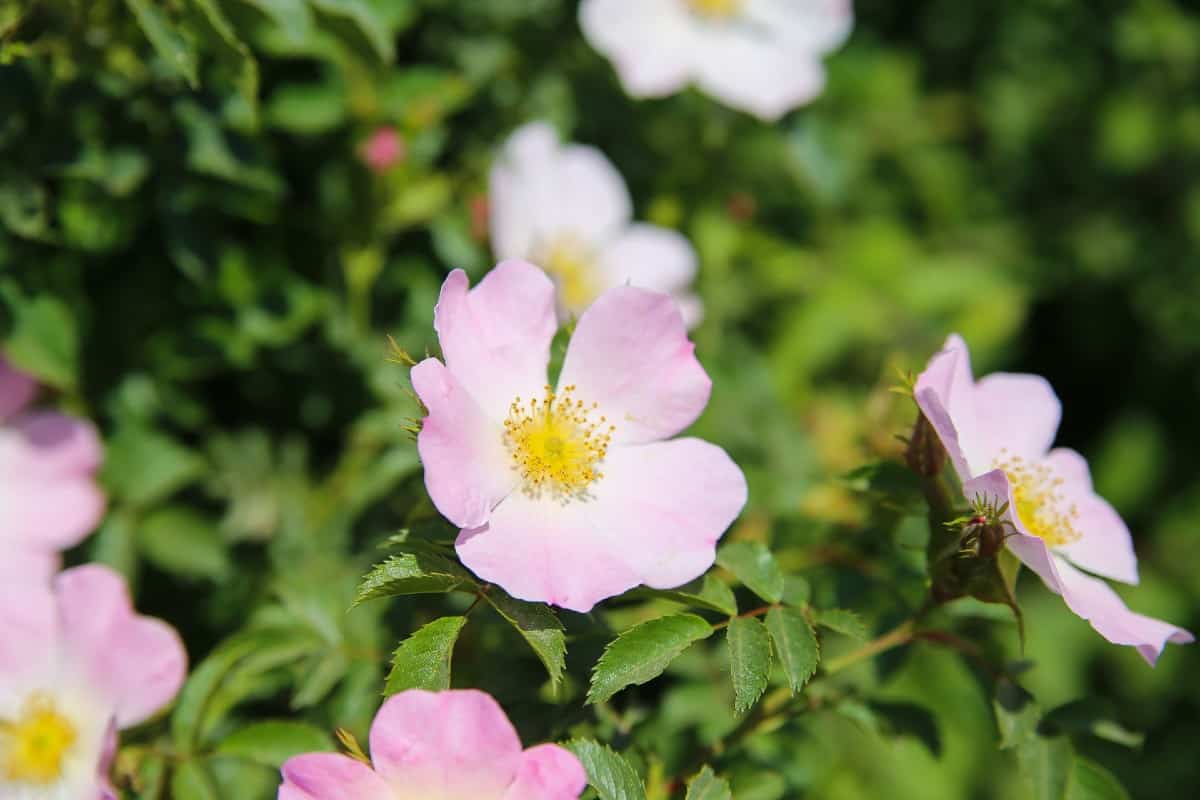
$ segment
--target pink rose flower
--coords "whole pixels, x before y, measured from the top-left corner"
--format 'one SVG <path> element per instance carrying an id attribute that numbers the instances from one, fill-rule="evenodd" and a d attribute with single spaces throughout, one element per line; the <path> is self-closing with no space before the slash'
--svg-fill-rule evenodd
<path id="1" fill-rule="evenodd" d="M 105 504 L 103 495 L 93 476 L 101 460 L 101 443 L 92 424 L 49 411 L 21 411 L 32 400 L 36 387 L 32 378 L 14 369 L 0 356 L 0 576 L 15 575 L 49 578 L 59 567 L 59 552 L 74 546 L 94 530 L 102 516 Z"/>
<path id="2" fill-rule="evenodd" d="M 1134 646 L 1152 666 L 1168 643 L 1192 643 L 1190 632 L 1131 611 L 1109 585 L 1094 575 L 1135 585 L 1138 581 L 1137 562 L 1129 530 L 1114 509 L 1093 491 L 1088 464 L 1077 452 L 1066 448 L 1051 449 L 1061 416 L 1061 405 L 1049 383 L 1038 375 L 996 373 L 975 382 L 965 341 L 953 334 L 919 377 L 915 389 L 916 401 L 943 444 L 969 498 L 982 497 L 997 503 L 1008 503 L 1007 517 L 1017 532 L 1006 540 L 1007 547 L 1076 613 L 1111 643 Z"/>
<path id="3" fill-rule="evenodd" d="M 177 633 L 164 622 L 134 614 L 124 580 L 105 566 L 89 565 L 62 571 L 50 586 L 39 581 L 11 581 L 0 583 L 0 797 L 13 799 L 116 800 L 116 795 L 107 778 L 119 730 L 139 724 L 173 700 L 186 675 L 186 654 Z"/>
<path id="4" fill-rule="evenodd" d="M 826 83 L 821 57 L 839 47 L 849 35 L 853 19 L 850 0 L 595 0 L 584 0 L 580 8 L 580 24 L 589 43 L 613 62 L 626 92 L 635 97 L 662 97 L 679 91 L 691 83 L 728 105 L 770 122 L 819 95 Z"/>
<path id="5" fill-rule="evenodd" d="M 361 150 L 361 156 L 365 164 L 375 173 L 383 173 L 404 159 L 406 152 L 405 142 L 397 130 L 389 126 L 377 128 L 363 144 Z"/>
<path id="6" fill-rule="evenodd" d="M 564 748 L 549 743 L 523 751 L 517 733 L 496 701 L 483 691 L 465 690 L 435 693 L 410 689 L 386 700 L 371 725 L 369 743 L 371 766 L 339 753 L 311 753 L 289 759 L 282 767 L 283 781 L 277 800 L 510 800 L 571 800 L 579 797 L 587 782 L 585 771 L 576 757 Z"/>
<path id="7" fill-rule="evenodd" d="M 554 129 L 546 123 L 530 123 L 513 132 L 491 171 L 489 186 L 490 223 L 493 248 L 500 259 L 519 259 L 534 263 L 549 273 L 559 288 L 559 310 L 563 319 L 581 314 L 604 290 L 628 284 L 671 294 L 677 301 L 690 328 L 700 321 L 702 303 L 689 289 L 697 270 L 697 257 L 689 241 L 677 231 L 632 221 L 632 201 L 621 175 L 597 148 L 574 144 L 562 146 Z"/>
<path id="8" fill-rule="evenodd" d="M 444 281 L 434 319 L 446 364 L 430 357 L 411 369 L 413 388 L 429 411 L 417 440 L 427 486 L 437 510 L 462 529 L 456 547 L 465 566 L 519 598 L 587 612 L 598 601 L 642 584 L 658 588 L 676 587 L 704 573 L 715 560 L 715 543 L 740 512 L 748 496 L 744 475 L 721 448 L 695 438 L 669 439 L 692 423 L 706 406 L 712 383 L 695 357 L 678 308 L 668 295 L 626 286 L 608 290 L 578 319 L 555 390 L 546 380 L 551 341 L 557 329 L 553 284 L 540 269 L 518 260 L 501 263 L 469 292 L 466 273 L 455 271 Z"/>

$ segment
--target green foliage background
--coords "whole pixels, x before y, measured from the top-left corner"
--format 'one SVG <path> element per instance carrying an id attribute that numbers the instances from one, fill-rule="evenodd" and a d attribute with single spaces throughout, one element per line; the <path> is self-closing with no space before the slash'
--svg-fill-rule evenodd
<path id="1" fill-rule="evenodd" d="M 768 126 L 694 93 L 639 103 L 624 96 L 608 63 L 584 43 L 567 0 L 0 0 L 0 341 L 7 356 L 50 386 L 62 407 L 94 418 L 106 437 L 110 511 L 101 530 L 71 559 L 109 562 L 134 581 L 139 607 L 179 626 L 197 668 L 174 713 L 128 739 L 120 763 L 131 797 L 274 797 L 278 761 L 289 753 L 329 746 L 336 725 L 362 736 L 379 702 L 391 650 L 425 623 L 468 612 L 470 593 L 418 595 L 351 606 L 360 579 L 399 529 L 418 542 L 451 536 L 426 499 L 406 419 L 420 415 L 384 335 L 417 354 L 434 345 L 431 311 L 442 276 L 456 266 L 478 278 L 491 264 L 482 209 L 490 157 L 514 126 L 538 118 L 604 150 L 628 179 L 640 217 L 684 231 L 699 249 L 706 318 L 695 339 L 716 391 L 695 432 L 728 448 L 750 477 L 751 504 L 728 540 L 768 543 L 783 570 L 811 587 L 805 613 L 852 608 L 859 618 L 820 629 L 824 663 L 855 648 L 854 633 L 876 636 L 917 609 L 923 596 L 920 514 L 902 488 L 842 477 L 864 463 L 897 457 L 914 411 L 892 392 L 896 368 L 918 370 L 950 330 L 967 336 L 979 373 L 1000 369 L 1046 374 L 1065 402 L 1060 440 L 1089 456 L 1097 484 L 1133 527 L 1144 582 L 1123 593 L 1139 611 L 1200 629 L 1200 426 L 1195 413 L 1200 384 L 1200 17 L 1181 0 L 858 1 L 853 39 L 829 60 L 830 87 L 814 104 Z M 472 610 L 453 655 L 452 683 L 495 692 L 529 741 L 587 736 L 623 752 L 659 799 L 708 761 L 742 799 L 1031 797 L 999 740 L 986 683 L 961 652 L 923 642 L 815 679 L 783 718 L 753 710 L 766 724 L 728 749 L 719 744 L 738 728 L 727 646 L 716 637 L 685 651 L 660 679 L 586 706 L 588 674 L 614 633 L 678 608 L 666 600 L 624 597 L 585 617 L 563 612 L 568 655 L 559 690 L 496 606 Z M 1130 649 L 1109 646 L 1029 575 L 1019 587 L 1028 633 L 1022 682 L 1046 709 L 1085 697 L 1104 698 L 1106 722 L 1073 740 L 1076 751 L 1113 772 L 1135 798 L 1167 797 L 1200 783 L 1200 650 L 1172 647 L 1153 671 Z M 998 663 L 1021 656 L 1008 611 L 976 604 L 945 613 L 943 622 Z M 379 177 L 362 166 L 357 148 L 378 125 L 396 125 L 408 143 L 405 163 Z M 1096 775 L 1074 782 L 1075 796 L 1121 797 Z M 750 652 L 760 645 L 754 627 L 735 623 L 728 636 Z M 1111 721 L 1147 735 L 1141 748 L 1125 746 Z M 738 683 L 739 703 L 761 689 L 750 673 Z M 777 668 L 764 704 L 787 682 Z M 738 587 L 742 610 L 762 604 Z M 525 620 L 534 637 L 554 624 Z"/>

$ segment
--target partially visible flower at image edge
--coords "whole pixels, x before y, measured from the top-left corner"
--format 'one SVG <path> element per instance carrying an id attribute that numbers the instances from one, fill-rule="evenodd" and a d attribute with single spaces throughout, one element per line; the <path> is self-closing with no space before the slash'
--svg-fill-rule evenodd
<path id="1" fill-rule="evenodd" d="M 1168 642 L 1182 644 L 1194 641 L 1192 634 L 1174 625 L 1133 612 L 1110 586 L 1095 575 L 1131 584 L 1138 583 L 1137 560 L 1128 528 L 1112 506 L 1094 492 L 1086 460 L 1068 448 L 1051 448 L 1062 416 L 1060 402 L 1047 381 L 1037 375 L 998 373 L 974 381 L 967 346 L 960 336 L 952 335 L 916 381 L 915 396 L 923 414 L 937 433 L 963 485 L 966 498 L 981 498 L 998 505 L 1007 504 L 1006 517 L 1016 530 L 1006 541 L 1007 547 L 1053 591 L 1062 596 L 1068 607 L 1111 643 L 1133 646 L 1153 666 Z"/>
<path id="2" fill-rule="evenodd" d="M 55 412 L 26 408 L 36 394 L 36 382 L 28 375 L 14 368 L 0 355 L 0 574 L 48 579 L 59 568 L 59 552 L 75 546 L 96 528 L 105 509 L 105 498 L 94 476 L 103 456 L 99 435 L 90 423 Z"/>
<path id="3" fill-rule="evenodd" d="M 455 690 L 436 693 L 410 689 L 386 700 L 371 725 L 369 741 L 370 764 L 336 753 L 311 753 L 291 758 L 282 767 L 283 780 L 277 800 L 439 800 L 443 798 L 482 800 L 575 800 L 586 786 L 587 776 L 580 762 L 573 754 L 556 744 L 543 744 L 523 751 L 518 735 L 501 708 L 489 694 L 474 690 Z"/>
<path id="4" fill-rule="evenodd" d="M 500 260 L 520 259 L 537 265 L 550 275 L 559 289 L 559 309 L 564 319 L 581 314 L 603 291 L 626 284 L 672 294 L 690 328 L 700 321 L 702 313 L 701 301 L 690 289 L 697 271 L 697 256 L 690 242 L 677 231 L 632 220 L 632 201 L 623 178 L 605 156 L 593 146 L 560 143 L 557 132 L 547 123 L 536 122 L 523 125 L 508 138 L 489 175 L 490 230 L 493 249 Z"/>
<path id="5" fill-rule="evenodd" d="M 850 0 L 595 0 L 584 0 L 580 8 L 580 24 L 589 43 L 612 61 L 626 91 L 634 97 L 661 97 L 675 93 L 691 83 L 729 106 L 751 113 L 766 121 L 774 121 L 789 110 L 812 100 L 824 89 L 826 75 L 820 58 L 839 47 L 851 32 L 853 16 Z"/>
<path id="6" fill-rule="evenodd" d="M 429 357 L 411 369 L 412 385 L 429 412 L 417 437 L 427 488 L 438 511 L 461 529 L 456 545 L 460 560 L 477 575 L 517 597 L 586 612 L 599 601 L 643 584 L 656 588 L 674 588 L 703 574 L 714 563 L 716 543 L 744 507 L 748 491 L 743 473 L 721 448 L 695 438 L 670 439 L 697 419 L 709 399 L 712 383 L 698 362 L 675 303 L 667 295 L 627 286 L 609 290 L 584 312 L 573 331 L 556 389 L 547 380 L 551 341 L 557 329 L 554 286 L 542 271 L 522 261 L 499 264 L 472 290 L 464 272 L 456 270 L 445 280 L 435 312 L 435 326 L 446 363 Z"/>
<path id="7" fill-rule="evenodd" d="M 54 578 L 53 587 L 38 580 L 10 580 L 0 586 L 0 797 L 17 799 L 52 798 L 75 800 L 116 800 L 117 796 L 107 777 L 117 747 L 117 732 L 142 723 L 174 699 L 186 675 L 187 654 L 176 631 L 164 622 L 134 612 L 123 577 L 104 566 L 88 565 L 66 570 Z"/>

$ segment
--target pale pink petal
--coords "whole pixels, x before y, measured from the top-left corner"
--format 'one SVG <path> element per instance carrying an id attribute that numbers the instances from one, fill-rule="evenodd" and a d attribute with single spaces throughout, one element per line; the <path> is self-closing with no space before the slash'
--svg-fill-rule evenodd
<path id="1" fill-rule="evenodd" d="M 625 0 L 585 0 L 580 7 L 580 25 L 588 42 L 612 61 L 627 92 L 634 97 L 662 97 L 681 90 L 691 77 L 695 60 L 700 54 L 696 51 L 693 21 L 677 0 L 640 0 L 636 3 Z"/>
<path id="2" fill-rule="evenodd" d="M 14 541 L 5 537 L 5 533 L 0 531 L 0 548 L 4 548 L 4 553 L 0 560 L 0 582 L 15 581 L 41 582 L 48 586 L 51 578 L 58 572 L 61 566 L 61 557 L 56 550 L 40 548 L 20 537 Z M 0 508 L 4 508 L 6 502 L 0 490 Z"/>
<path id="3" fill-rule="evenodd" d="M 1008 480 L 1002 471 L 996 470 L 964 484 L 964 494 L 969 498 L 981 495 L 995 500 L 1007 497 L 1010 504 L 1007 518 L 1020 531 L 1006 540 L 1007 547 L 1027 566 L 1037 574 L 1048 588 L 1061 595 L 1073 613 L 1088 621 L 1095 630 L 1112 643 L 1137 647 L 1140 654 L 1153 666 L 1168 641 L 1181 644 L 1193 641 L 1191 633 L 1172 625 L 1131 611 L 1111 587 L 1101 580 L 1082 573 L 1064 559 L 1054 555 L 1041 538 L 1027 534 L 1019 518 L 1011 513 L 1012 503 Z"/>
<path id="4" fill-rule="evenodd" d="M 283 783 L 279 789 L 278 800 L 392 800 L 395 796 L 385 781 L 368 766 L 347 756 L 333 753 L 310 753 L 288 759 L 282 766 Z"/>
<path id="5" fill-rule="evenodd" d="M 0 582 L 0 694 L 9 682 L 20 682 L 23 676 L 43 676 L 52 673 L 57 656 L 58 626 L 56 602 L 48 583 L 7 573 Z"/>
<path id="6" fill-rule="evenodd" d="M 1168 642 L 1179 644 L 1191 643 L 1195 639 L 1190 632 L 1160 620 L 1154 619 L 1130 610 L 1118 594 L 1105 582 L 1081 572 L 1062 559 L 1058 559 L 1055 564 L 1060 582 L 1059 587 L 1049 586 L 1060 592 L 1072 611 L 1082 618 L 1088 620 L 1092 627 L 1106 639 L 1115 644 L 1134 646 L 1147 662 L 1153 666 Z"/>
<path id="7" fill-rule="evenodd" d="M 774 38 L 787 42 L 788 46 L 812 54 L 824 54 L 842 45 L 853 28 L 853 14 L 851 0 L 746 0 L 743 12 L 747 17 L 767 29 Z"/>
<path id="8" fill-rule="evenodd" d="M 461 532 L 455 545 L 462 563 L 482 579 L 500 585 L 507 593 L 524 600 L 549 603 L 578 612 L 588 611 L 600 600 L 623 593 L 641 582 L 640 575 L 596 525 L 593 503 L 577 501 L 566 503 L 531 498 L 522 491 L 515 491 L 493 511 L 487 525 Z"/>
<path id="9" fill-rule="evenodd" d="M 1077 510 L 1074 526 L 1081 536 L 1077 541 L 1057 547 L 1056 551 L 1077 566 L 1100 576 L 1132 584 L 1138 583 L 1137 559 L 1128 527 L 1110 504 L 1092 491 L 1090 474 L 1086 460 L 1074 450 L 1059 448 L 1052 451 L 1046 460 L 1064 482 L 1062 490 L 1067 500 Z"/>
<path id="10" fill-rule="evenodd" d="M 564 748 L 553 744 L 546 744 L 528 749 L 522 754 L 517 777 L 501 800 L 576 800 L 587 785 L 587 774 L 576 756 Z"/>
<path id="11" fill-rule="evenodd" d="M 176 631 L 163 621 L 134 614 L 125 580 L 111 569 L 98 565 L 87 565 L 63 571 L 55 581 L 63 641 L 93 685 L 112 703 L 118 727 L 125 728 L 143 721 L 170 702 L 179 690 L 187 671 L 185 649 Z"/>
<path id="12" fill-rule="evenodd" d="M 642 223 L 635 223 L 628 227 L 600 252 L 598 265 L 605 273 L 607 287 L 613 287 L 627 284 L 664 293 L 673 293 L 687 287 L 694 279 L 697 269 L 697 256 L 688 239 L 676 231 Z"/>
<path id="13" fill-rule="evenodd" d="M 431 797 L 478 798 L 500 797 L 516 775 L 520 764 L 521 746 L 515 730 L 495 700 L 483 692 L 468 690 L 434 693 L 410 689 L 388 699 L 377 714 L 370 731 L 371 758 L 378 773 L 399 797 Z"/>
<path id="14" fill-rule="evenodd" d="M 0 354 L 0 421 L 12 416 L 26 406 L 33 398 L 36 392 L 36 383 L 32 377 L 12 367 L 4 357 Z"/>
<path id="15" fill-rule="evenodd" d="M 8 482 L 0 488 L 0 507 L 4 516 L 4 531 L 0 533 L 0 538 L 19 547 L 45 551 L 65 550 L 77 544 L 95 529 L 103 515 L 106 500 L 96 483 L 89 478 L 69 478 L 40 480 L 4 479 Z"/>
<path id="16" fill-rule="evenodd" d="M 604 476 L 588 487 L 588 497 L 559 503 L 531 498 L 516 491 L 496 509 L 487 527 L 462 532 L 456 545 L 461 559 L 476 574 L 522 599 L 549 603 L 580 612 L 589 611 L 596 603 L 643 583 L 658 588 L 676 587 L 703 574 L 714 562 L 716 543 L 744 506 L 748 492 L 743 474 L 723 450 L 709 443 L 691 438 L 612 448 L 601 466 Z"/>
<path id="17" fill-rule="evenodd" d="M 702 89 L 727 105 L 751 113 L 765 121 L 774 121 L 790 110 L 813 99 L 824 89 L 825 71 L 816 54 L 805 53 L 782 41 L 774 41 L 745 34 L 739 30 L 728 31 L 721 29 L 707 32 L 704 38 L 704 53 L 697 65 L 697 83 Z"/>
<path id="18" fill-rule="evenodd" d="M 975 403 L 978 422 L 978 435 L 981 451 L 993 454 L 994 458 L 1018 457 L 1031 462 L 1044 458 L 1052 445 L 1061 419 L 1061 404 L 1049 383 L 1040 376 L 1025 374 L 993 373 L 979 380 L 975 388 Z M 997 464 L 971 464 L 977 471 Z"/>
<path id="19" fill-rule="evenodd" d="M 489 192 L 490 235 L 494 252 L 500 259 L 527 259 L 534 255 L 539 245 L 554 234 L 552 220 L 548 218 L 560 189 L 560 182 L 556 176 L 561 147 L 558 135 L 552 126 L 543 122 L 533 122 L 522 126 L 508 138 L 490 173 Z"/>
<path id="20" fill-rule="evenodd" d="M 616 427 L 612 441 L 628 443 L 652 441 L 669 437 L 689 426 L 703 410 L 711 392 L 711 381 L 696 358 L 678 307 L 670 296 L 631 287 L 618 287 L 603 294 L 581 317 L 570 342 L 558 386 L 576 386 L 575 396 L 586 403 L 598 403 L 601 411 Z"/>
<path id="21" fill-rule="evenodd" d="M 0 434 L 0 475 L 24 477 L 28 479 L 90 474 L 96 470 L 102 459 L 102 447 L 96 430 L 90 423 L 49 411 L 25 413 L 10 422 Z"/>
<path id="22" fill-rule="evenodd" d="M 677 303 L 686 327 L 691 330 L 697 327 L 702 321 L 704 317 L 704 308 L 702 300 L 695 293 L 672 293 L 673 298 Z"/>
<path id="23" fill-rule="evenodd" d="M 632 202 L 624 179 L 608 159 L 595 147 L 573 144 L 564 147 L 558 160 L 556 177 L 559 189 L 547 210 L 554 230 L 574 235 L 583 241 L 599 246 L 616 235 L 629 224 L 632 216 Z"/>
<path id="24" fill-rule="evenodd" d="M 411 369 L 411 379 L 414 390 L 430 413 L 423 421 L 417 442 L 425 474 L 425 483 L 430 496 L 440 513 L 459 527 L 475 527 L 485 522 L 491 510 L 512 488 L 516 477 L 503 442 L 503 428 L 485 415 L 471 396 L 461 387 L 453 374 L 436 359 L 428 358 Z"/>
<path id="25" fill-rule="evenodd" d="M 502 423 L 514 398 L 541 398 L 546 383 L 550 344 L 557 329 L 554 285 L 538 267 L 519 261 L 504 261 L 487 274 L 474 289 L 468 290 L 468 277 L 460 270 L 455 270 L 446 278 L 435 312 L 435 322 L 446 365 L 489 418 Z"/>
<path id="26" fill-rule="evenodd" d="M 924 371 L 919 375 L 914 388 L 914 396 L 923 414 L 936 432 L 961 480 L 965 481 L 975 476 L 968 461 L 990 463 L 993 454 L 971 451 L 976 438 L 977 421 L 975 416 L 974 383 L 968 350 L 962 338 L 955 333 L 946 340 L 943 350 L 934 355 Z"/>

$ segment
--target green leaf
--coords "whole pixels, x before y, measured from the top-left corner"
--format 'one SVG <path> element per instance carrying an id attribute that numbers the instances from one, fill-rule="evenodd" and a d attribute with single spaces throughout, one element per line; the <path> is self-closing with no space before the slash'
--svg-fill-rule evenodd
<path id="1" fill-rule="evenodd" d="M 811 587 L 807 580 L 799 576 L 787 575 L 785 579 L 782 601 L 785 605 L 796 607 L 804 607 L 809 604 L 811 597 Z"/>
<path id="2" fill-rule="evenodd" d="M 250 112 L 252 122 L 256 121 L 258 114 L 258 98 L 260 79 L 258 63 L 250 49 L 240 37 L 216 0 L 191 0 L 199 9 L 205 20 L 216 33 L 229 55 L 235 63 L 235 85 Z"/>
<path id="3" fill-rule="evenodd" d="M 1075 757 L 1069 790 L 1066 795 L 1067 800 L 1129 800 L 1130 796 L 1115 776 L 1105 768 L 1087 759 Z"/>
<path id="4" fill-rule="evenodd" d="M 486 601 L 519 632 L 542 662 L 546 669 L 553 686 L 558 687 L 565 667 L 566 641 L 562 622 L 548 605 L 523 601 L 511 597 L 497 587 L 493 587 L 484 594 Z"/>
<path id="5" fill-rule="evenodd" d="M 639 775 L 624 757 L 605 745 L 586 739 L 576 739 L 566 743 L 565 747 L 576 755 L 586 770 L 591 787 L 595 789 L 600 800 L 645 800 L 646 796 L 644 785 Z"/>
<path id="6" fill-rule="evenodd" d="M 336 749 L 331 736 L 321 729 L 307 723 L 295 721 L 262 721 L 242 727 L 223 740 L 216 748 L 216 754 L 245 759 L 268 767 L 279 768 L 285 761 L 293 756 L 308 752 L 330 751 Z"/>
<path id="7" fill-rule="evenodd" d="M 282 85 L 272 92 L 266 106 L 265 117 L 270 126 L 289 132 L 306 135 L 316 135 L 330 131 L 342 125 L 347 116 L 346 99 L 346 87 L 338 81 L 328 80 L 324 82 Z"/>
<path id="8" fill-rule="evenodd" d="M 765 601 L 775 603 L 781 601 L 784 590 L 784 576 L 773 556 L 764 544 L 757 542 L 736 542 L 722 547 L 717 553 L 717 563 L 730 571 L 749 589 Z"/>
<path id="9" fill-rule="evenodd" d="M 273 20 L 279 28 L 291 41 L 296 42 L 305 41 L 313 27 L 312 13 L 305 0 L 242 0 L 248 4 L 257 8 Z"/>
<path id="10" fill-rule="evenodd" d="M 450 688 L 452 654 L 458 637 L 467 620 L 466 616 L 447 616 L 430 622 L 412 634 L 398 646 L 393 655 L 391 672 L 388 677 L 384 694 L 390 696 L 408 689 L 423 689 L 431 691 L 442 691 Z"/>
<path id="11" fill-rule="evenodd" d="M 886 733 L 895 736 L 911 736 L 922 742 L 934 757 L 940 757 L 942 750 L 942 740 L 936 717 L 929 709 L 912 703 L 874 701 L 868 704 L 869 709 L 886 724 Z"/>
<path id="12" fill-rule="evenodd" d="M 228 574 L 231 566 L 226 546 L 216 525 L 193 511 L 182 508 L 162 508 L 148 515 L 137 528 L 138 548 L 147 559 L 163 570 L 186 577 L 220 580 Z"/>
<path id="13" fill-rule="evenodd" d="M 175 25 L 168 18 L 159 5 L 146 0 L 126 0 L 127 4 L 134 13 L 139 25 L 154 49 L 171 70 L 186 80 L 191 87 L 198 88 L 198 56 L 195 43 Z"/>
<path id="14" fill-rule="evenodd" d="M 64 390 L 71 390 L 76 386 L 78 378 L 78 337 L 75 317 L 62 301 L 49 295 L 39 295 L 31 299 L 16 297 L 14 327 L 4 346 L 4 352 L 13 365 L 37 378 L 40 382 Z"/>
<path id="15" fill-rule="evenodd" d="M 730 651 L 730 666 L 735 699 L 735 712 L 742 713 L 748 711 L 765 691 L 769 679 L 771 663 L 771 645 L 766 627 L 759 619 L 751 617 L 735 617 L 730 622 L 727 632 L 727 639 Z"/>
<path id="16" fill-rule="evenodd" d="M 176 767 L 171 780 L 171 797 L 175 800 L 219 800 L 219 794 L 212 776 L 204 764 L 195 760 L 185 760 Z"/>
<path id="17" fill-rule="evenodd" d="M 390 20 L 385 8 L 386 4 L 379 4 L 365 0 L 310 0 L 311 6 L 325 13 L 345 18 L 357 26 L 375 51 L 380 60 L 391 63 L 395 57 L 395 49 L 393 41 L 393 31 L 389 24 Z M 404 6 L 408 4 L 405 0 L 393 1 L 394 6 Z"/>
<path id="18" fill-rule="evenodd" d="M 1074 754 L 1070 741 L 1064 736 L 1046 737 L 1038 733 L 1041 714 L 1031 695 L 1020 686 L 1007 679 L 998 682 L 993 706 L 1001 736 L 1000 747 L 1014 751 L 1026 789 L 1034 800 L 1063 800 L 1068 790 L 1074 763 Z"/>
<path id="19" fill-rule="evenodd" d="M 823 610 L 815 610 L 815 620 L 816 624 L 850 637 L 864 641 L 868 635 L 866 626 L 859 616 L 853 611 L 842 609 L 827 609 Z"/>
<path id="20" fill-rule="evenodd" d="M 701 578 L 671 590 L 642 589 L 636 590 L 637 595 L 652 596 L 714 611 L 731 616 L 737 614 L 738 609 L 736 600 L 732 591 L 727 584 L 711 574 L 707 574 Z"/>
<path id="21" fill-rule="evenodd" d="M 163 434 L 139 425 L 123 425 L 109 441 L 102 470 L 105 483 L 114 494 L 129 504 L 141 506 L 152 505 L 200 477 L 204 473 L 205 463 L 194 453 Z"/>
<path id="22" fill-rule="evenodd" d="M 472 582 L 446 558 L 429 553 L 410 552 L 394 556 L 377 565 L 363 578 L 352 606 L 357 606 L 365 601 L 378 598 L 402 595 L 448 592 Z"/>
<path id="23" fill-rule="evenodd" d="M 798 692 L 815 672 L 820 659 L 819 643 L 814 632 L 802 613 L 790 608 L 782 607 L 770 609 L 766 617 L 766 626 L 786 676 L 790 688 L 793 693 Z"/>
<path id="24" fill-rule="evenodd" d="M 707 638 L 713 631 L 712 626 L 702 618 L 691 614 L 679 614 L 647 621 L 627 630 L 610 643 L 596 665 L 588 694 L 588 703 L 603 702 L 625 687 L 634 684 L 642 684 L 660 675 L 673 660 L 695 642 Z"/>
<path id="25" fill-rule="evenodd" d="M 1141 747 L 1145 738 L 1144 734 L 1127 729 L 1112 719 L 1114 712 L 1109 703 L 1093 698 L 1088 698 L 1075 701 L 1056 707 L 1045 714 L 1039 726 L 1039 731 L 1045 734 L 1068 733 L 1089 735 L 1127 747 L 1136 749 Z"/>
<path id="26" fill-rule="evenodd" d="M 710 767 L 706 765 L 700 771 L 688 781 L 688 788 L 685 800 L 732 800 L 732 792 L 728 783 L 724 779 L 717 777 Z"/>

